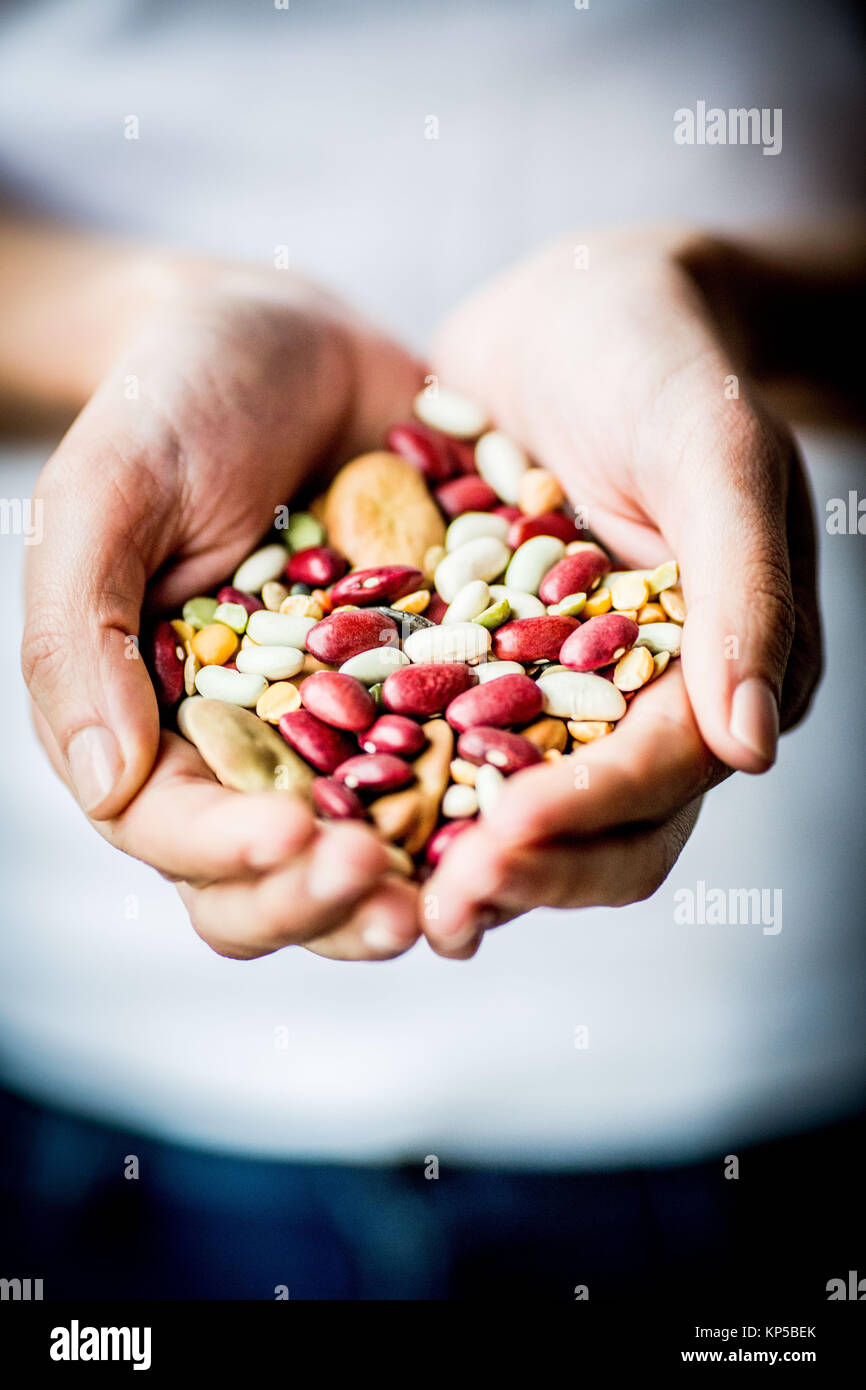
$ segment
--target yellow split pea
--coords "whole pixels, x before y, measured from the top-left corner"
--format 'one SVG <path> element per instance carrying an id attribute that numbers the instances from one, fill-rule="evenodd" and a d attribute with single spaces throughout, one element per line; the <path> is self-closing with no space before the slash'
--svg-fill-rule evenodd
<path id="1" fill-rule="evenodd" d="M 237 634 L 225 624 L 217 622 L 203 627 L 196 633 L 191 642 L 191 648 L 202 665 L 223 665 L 232 658 L 237 649 L 239 640 Z"/>
<path id="2" fill-rule="evenodd" d="M 289 681 L 277 681 L 272 684 L 262 693 L 256 705 L 256 713 L 258 717 L 272 724 L 277 724 L 282 716 L 300 708 L 301 700 L 299 689 Z"/>

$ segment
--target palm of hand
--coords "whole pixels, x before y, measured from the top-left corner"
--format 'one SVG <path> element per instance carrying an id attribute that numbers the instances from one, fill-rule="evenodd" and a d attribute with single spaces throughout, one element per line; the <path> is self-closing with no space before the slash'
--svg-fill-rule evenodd
<path id="1" fill-rule="evenodd" d="M 440 903 L 439 918 L 424 927 L 434 947 L 444 954 L 460 954 L 476 936 L 479 910 L 498 920 L 541 903 L 560 905 L 618 904 L 647 896 L 666 876 L 696 820 L 700 794 L 735 767 L 761 772 L 772 759 L 765 696 L 749 722 L 735 720 L 734 693 L 739 683 L 760 680 L 782 697 L 783 725 L 803 714 L 821 665 L 810 510 L 798 463 L 786 432 L 749 399 L 726 389 L 739 381 L 726 346 L 683 266 L 655 245 L 616 236 L 600 239 L 590 271 L 575 269 L 571 247 L 557 247 L 512 272 L 456 313 L 439 334 L 433 363 L 444 379 L 484 401 L 494 418 L 528 446 L 535 459 L 556 473 L 587 524 L 622 565 L 644 567 L 679 558 L 689 607 L 682 662 L 637 696 L 622 729 L 557 765 L 534 769 L 504 795 L 489 823 L 460 838 L 427 888 Z M 587 783 L 575 783 L 574 762 L 586 769 Z"/>
<path id="2" fill-rule="evenodd" d="M 194 592 L 206 592 L 225 580 L 273 522 L 275 514 L 327 457 L 332 464 L 346 450 L 377 442 L 384 421 L 404 412 L 417 382 L 417 367 L 400 349 L 356 330 L 350 337 L 339 323 L 245 288 L 243 295 L 195 297 L 145 327 L 77 421 L 39 481 L 51 527 L 62 516 L 80 519 L 73 532 L 51 533 L 53 564 L 64 548 L 75 550 L 68 562 L 89 577 L 81 608 L 96 615 L 93 703 L 121 700 L 127 716 L 126 770 L 142 790 L 97 822 L 106 838 L 178 881 L 195 927 L 216 950 L 232 956 L 253 956 L 293 942 L 342 959 L 371 959 L 398 954 L 416 939 L 415 889 L 387 874 L 386 851 L 371 829 L 357 825 L 317 828 L 309 811 L 286 797 L 241 795 L 220 786 L 191 744 L 170 733 L 159 733 L 155 697 L 142 663 L 124 660 L 147 587 L 147 607 L 171 611 Z M 34 688 L 54 675 L 56 645 L 51 629 L 32 629 L 24 662 Z M 39 711 L 36 724 L 60 775 L 68 777 L 63 734 Z M 31 587 L 44 587 L 41 555 L 34 557 Z M 111 670 L 113 688 L 99 682 L 99 668 Z M 74 734 L 76 713 L 64 711 Z"/>

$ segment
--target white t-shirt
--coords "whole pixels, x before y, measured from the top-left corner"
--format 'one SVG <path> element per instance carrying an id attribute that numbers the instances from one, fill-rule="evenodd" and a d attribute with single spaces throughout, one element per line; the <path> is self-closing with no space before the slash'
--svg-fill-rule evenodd
<path id="1" fill-rule="evenodd" d="M 857 865 L 863 800 L 853 756 L 864 740 L 859 656 L 864 555 L 860 537 L 822 537 L 830 669 L 807 725 L 784 741 L 778 767 L 765 779 L 734 778 L 708 798 L 698 828 L 668 882 L 651 901 L 621 911 L 537 912 L 491 935 L 471 964 L 441 962 L 422 945 L 391 965 L 336 965 L 295 949 L 244 965 L 215 957 L 192 932 L 171 886 L 94 835 L 52 775 L 29 728 L 11 628 L 22 548 L 20 537 L 0 536 L 8 641 L 0 646 L 3 804 L 0 1078 L 33 1096 L 183 1140 L 257 1153 L 367 1159 L 439 1156 L 548 1164 L 597 1164 L 704 1154 L 839 1114 L 862 1098 L 864 958 Z M 843 13 L 796 4 L 703 6 L 628 3 L 394 4 L 168 5 L 60 0 L 5 12 L 0 23 L 0 177 L 40 207 L 83 222 L 272 265 L 276 247 L 420 348 L 439 315 L 480 280 L 551 235 L 590 224 L 673 215 L 731 228 L 761 218 L 826 213 L 847 203 L 844 147 L 855 131 L 856 58 Z M 784 109 L 783 150 L 677 147 L 672 113 L 700 99 L 726 108 L 757 105 Z M 677 924 L 674 892 L 709 887 L 781 889 L 782 928 Z M 808 440 L 819 509 L 863 480 L 856 449 Z M 5 448 L 0 492 L 26 497 L 45 449 Z"/>

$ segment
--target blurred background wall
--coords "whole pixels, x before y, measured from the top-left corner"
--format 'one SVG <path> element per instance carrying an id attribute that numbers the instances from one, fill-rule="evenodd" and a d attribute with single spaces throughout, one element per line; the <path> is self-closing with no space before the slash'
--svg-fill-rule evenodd
<path id="1" fill-rule="evenodd" d="M 0 646 L 1 787 L 6 822 L 0 864 L 0 1078 L 15 1091 L 157 1134 L 239 1152 L 368 1160 L 423 1155 L 546 1166 L 683 1160 L 856 1111 L 863 1098 L 862 682 L 863 540 L 822 530 L 822 571 L 830 669 L 807 724 L 783 742 L 778 767 L 765 779 L 734 778 L 712 795 L 673 876 L 650 902 L 614 912 L 538 913 L 489 937 L 476 960 L 458 967 L 420 949 L 384 968 L 351 968 L 292 951 L 241 966 L 216 957 L 192 934 L 171 886 L 112 850 L 90 830 L 48 769 L 29 726 L 15 655 L 21 538 L 0 537 L 8 641 Z M 585 12 L 568 3 L 331 3 L 247 4 L 56 0 L 0 9 L 0 183 L 33 209 L 83 225 L 272 265 L 276 247 L 418 347 L 450 304 L 491 273 L 553 234 L 612 222 L 674 216 L 730 230 L 769 220 L 788 223 L 845 212 L 857 198 L 863 113 L 859 17 L 844 4 L 594 0 Z M 783 108 L 783 152 L 768 158 L 755 147 L 677 147 L 672 113 L 701 99 L 709 105 Z M 673 893 L 696 884 L 783 889 L 784 929 L 773 937 L 754 927 L 681 927 L 673 921 Z M 825 501 L 864 486 L 860 443 L 815 434 L 804 439 L 821 525 Z M 52 441 L 3 447 L 2 493 L 26 497 Z M 589 1028 L 589 1048 L 575 1048 L 576 1028 Z M 439 121 L 439 139 L 425 139 L 430 115 Z M 140 138 L 124 138 L 134 115 Z"/>

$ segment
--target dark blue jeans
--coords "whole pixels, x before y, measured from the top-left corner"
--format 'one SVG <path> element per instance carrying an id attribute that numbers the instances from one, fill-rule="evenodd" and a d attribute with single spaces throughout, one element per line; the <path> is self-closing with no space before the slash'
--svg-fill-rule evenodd
<path id="1" fill-rule="evenodd" d="M 741 1152 L 739 1180 L 725 1180 L 723 1154 L 706 1163 L 663 1169 L 551 1173 L 453 1166 L 442 1154 L 439 1179 L 425 1179 L 423 1162 L 384 1167 L 252 1160 L 176 1146 L 86 1121 L 0 1093 L 0 1277 L 43 1278 L 45 1298 L 273 1299 L 282 1285 L 293 1299 L 574 1299 L 576 1286 L 587 1285 L 591 1299 L 668 1300 L 695 1293 L 725 1295 L 733 1286 L 745 1297 L 819 1296 L 829 1278 L 855 1267 L 864 1250 L 859 1185 L 863 1171 L 864 1125 L 859 1121 Z M 138 1156 L 138 1179 L 123 1176 L 127 1155 Z"/>

